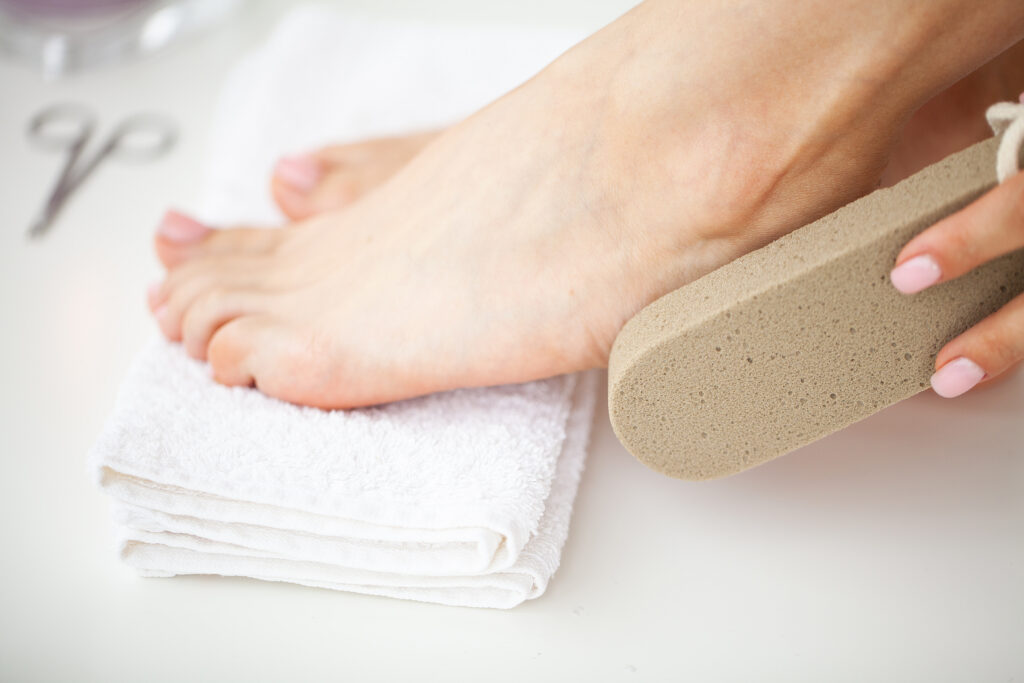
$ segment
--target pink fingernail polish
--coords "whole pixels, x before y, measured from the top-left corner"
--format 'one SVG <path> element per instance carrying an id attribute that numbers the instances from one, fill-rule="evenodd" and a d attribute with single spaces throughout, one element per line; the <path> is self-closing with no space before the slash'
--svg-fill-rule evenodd
<path id="1" fill-rule="evenodd" d="M 318 161 L 312 157 L 304 156 L 287 156 L 281 158 L 275 166 L 274 175 L 288 185 L 302 192 L 310 192 L 318 183 L 322 175 L 322 170 Z"/>
<path id="2" fill-rule="evenodd" d="M 921 291 L 934 284 L 941 278 L 941 271 L 935 260 L 930 256 L 925 254 L 912 258 L 893 269 L 890 274 L 891 281 L 895 288 L 904 294 L 911 294 Z"/>
<path id="3" fill-rule="evenodd" d="M 199 240 L 212 230 L 211 229 L 188 216 L 173 210 L 167 210 L 157 230 L 158 234 L 173 242 L 186 243 L 194 242 Z"/>
<path id="4" fill-rule="evenodd" d="M 965 357 L 959 357 L 942 366 L 937 372 L 933 374 L 930 380 L 933 389 L 940 397 L 949 398 L 958 396 L 968 391 L 978 384 L 985 377 L 985 371 L 973 361 Z"/>

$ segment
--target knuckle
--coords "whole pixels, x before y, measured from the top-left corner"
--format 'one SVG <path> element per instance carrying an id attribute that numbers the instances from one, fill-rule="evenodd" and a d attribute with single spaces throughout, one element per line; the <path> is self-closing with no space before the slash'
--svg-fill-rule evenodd
<path id="1" fill-rule="evenodd" d="M 939 245 L 943 258 L 960 269 L 964 269 L 974 263 L 977 246 L 977 241 L 974 236 L 973 222 L 965 217 L 955 222 L 940 236 Z"/>
<path id="2" fill-rule="evenodd" d="M 991 328 L 983 331 L 977 336 L 975 343 L 979 357 L 985 359 L 986 368 L 1003 368 L 1016 361 L 1020 351 L 1018 344 L 1014 342 L 1012 334 L 1008 334 L 1009 331 L 1003 328 Z"/>

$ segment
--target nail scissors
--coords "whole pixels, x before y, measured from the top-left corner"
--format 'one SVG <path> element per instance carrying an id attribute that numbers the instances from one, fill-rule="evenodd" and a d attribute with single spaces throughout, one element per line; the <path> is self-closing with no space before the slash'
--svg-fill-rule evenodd
<path id="1" fill-rule="evenodd" d="M 71 195 L 96 168 L 100 163 L 109 157 L 132 161 L 149 161 L 159 158 L 172 148 L 177 138 L 177 128 L 168 120 L 158 115 L 141 113 L 131 116 L 119 122 L 91 158 L 82 156 L 96 128 L 96 116 L 82 104 L 54 104 L 36 113 L 30 121 L 28 131 L 29 138 L 43 148 L 66 151 L 65 162 L 47 200 L 29 231 L 29 237 L 37 238 L 45 234 Z"/>

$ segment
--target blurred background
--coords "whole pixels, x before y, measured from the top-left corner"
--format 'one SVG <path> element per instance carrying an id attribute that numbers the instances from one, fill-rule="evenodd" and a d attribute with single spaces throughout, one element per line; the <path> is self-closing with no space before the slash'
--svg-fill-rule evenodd
<path id="1" fill-rule="evenodd" d="M 181 135 L 170 156 L 140 175 L 134 167 L 104 168 L 74 193 L 75 210 L 60 219 L 73 225 L 114 192 L 130 190 L 132 201 L 119 208 L 119 214 L 143 208 L 158 186 L 162 205 L 191 198 L 199 179 L 193 171 L 199 167 L 206 127 L 218 91 L 228 68 L 238 57 L 264 40 L 281 17 L 298 3 L 281 0 L 0 0 L 0 171 L 6 179 L 18 176 L 18 183 L 0 189 L 6 217 L 27 225 L 53 185 L 51 174 L 59 170 L 60 156 L 40 154 L 25 134 L 31 118 L 47 106 L 61 101 L 85 104 L 97 120 L 110 124 L 140 110 L 156 112 L 173 122 Z M 596 28 L 613 19 L 635 3 L 628 0 L 578 0 L 507 2 L 384 0 L 341 0 L 317 3 L 360 14 L 408 22 L 481 23 Z M 141 219 L 153 213 L 134 214 Z"/>

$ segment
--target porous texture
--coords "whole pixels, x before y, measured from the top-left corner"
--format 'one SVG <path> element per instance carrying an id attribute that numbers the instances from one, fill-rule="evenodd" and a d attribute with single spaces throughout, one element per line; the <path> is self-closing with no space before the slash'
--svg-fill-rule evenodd
<path id="1" fill-rule="evenodd" d="M 891 188 L 878 190 L 651 303 L 625 325 L 614 343 L 609 364 L 609 412 L 616 435 L 630 452 L 653 469 L 677 478 L 708 479 L 736 473 L 784 454 L 849 425 L 928 387 L 936 353 L 949 341 L 1024 290 L 1024 249 L 1001 258 L 956 279 L 911 296 L 901 295 L 887 279 L 898 253 L 911 237 L 974 200 L 995 185 L 996 140 L 988 140 L 934 165 Z"/>

